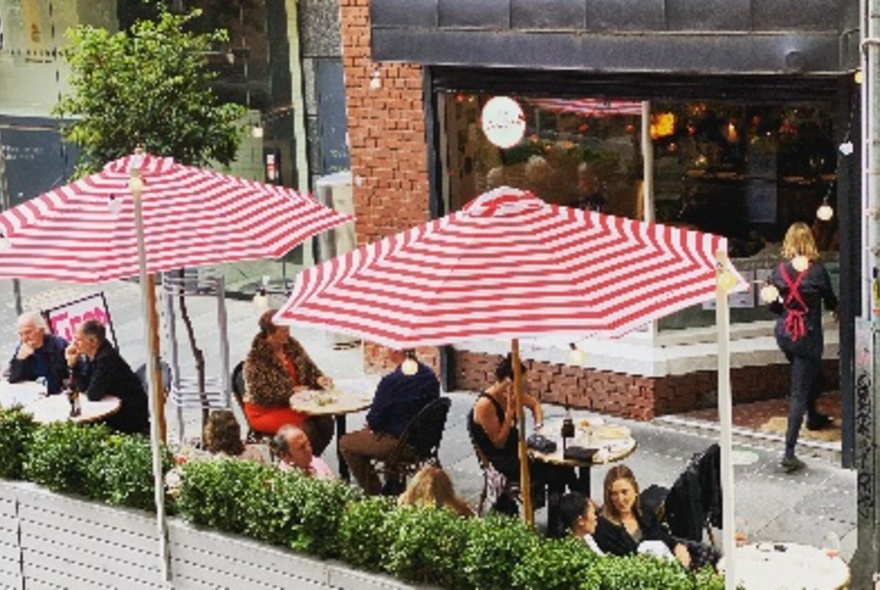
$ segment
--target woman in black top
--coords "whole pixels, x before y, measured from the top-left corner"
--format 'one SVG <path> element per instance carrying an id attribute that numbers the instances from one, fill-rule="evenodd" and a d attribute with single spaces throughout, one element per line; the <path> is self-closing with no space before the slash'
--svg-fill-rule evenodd
<path id="1" fill-rule="evenodd" d="M 621 556 L 635 554 L 643 541 L 661 541 L 684 567 L 690 567 L 691 557 L 687 547 L 675 539 L 660 523 L 654 514 L 648 511 L 642 511 L 639 506 L 639 487 L 632 471 L 625 464 L 610 468 L 604 480 L 604 504 L 602 513 L 599 517 L 594 537 L 597 544 L 604 552 Z"/>
<path id="2" fill-rule="evenodd" d="M 508 355 L 495 369 L 496 380 L 487 390 L 479 395 L 467 419 L 468 430 L 473 442 L 489 460 L 493 467 L 511 481 L 520 481 L 520 466 L 518 454 L 518 432 L 515 422 L 515 397 L 513 387 L 512 357 Z M 533 396 L 523 393 L 523 406 L 531 411 L 537 430 L 543 425 L 543 413 L 539 403 Z M 521 374 L 525 373 L 525 366 L 521 365 Z"/>
<path id="3" fill-rule="evenodd" d="M 777 344 L 792 365 L 792 378 L 789 413 L 784 455 L 781 466 L 789 474 L 805 466 L 795 455 L 795 448 L 805 412 L 807 413 L 807 427 L 815 431 L 830 424 L 830 418 L 817 412 L 815 403 L 822 389 L 822 356 L 824 344 L 821 313 L 823 305 L 834 313 L 838 302 L 831 285 L 829 274 L 819 259 L 819 254 L 812 231 L 806 224 L 798 222 L 791 225 L 786 234 L 781 251 L 784 260 L 771 275 L 768 288 L 762 291 L 762 297 L 769 300 L 771 310 L 778 314 L 775 330 Z"/>

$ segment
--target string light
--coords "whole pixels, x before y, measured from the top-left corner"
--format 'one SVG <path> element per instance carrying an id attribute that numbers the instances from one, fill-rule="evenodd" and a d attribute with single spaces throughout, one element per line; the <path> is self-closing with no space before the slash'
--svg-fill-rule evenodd
<path id="1" fill-rule="evenodd" d="M 586 361 L 587 356 L 585 351 L 580 348 L 573 342 L 569 344 L 571 350 L 570 355 L 570 359 L 573 364 L 578 365 L 583 365 Z"/>
<path id="2" fill-rule="evenodd" d="M 269 309 L 269 303 L 266 288 L 264 287 L 259 288 L 254 296 L 253 301 L 254 305 L 261 311 L 265 311 Z"/>
<path id="3" fill-rule="evenodd" d="M 4 232 L 0 231 L 0 251 L 5 251 L 11 248 L 11 241 L 6 236 Z"/>
<path id="4" fill-rule="evenodd" d="M 405 375 L 410 376 L 415 375 L 418 371 L 418 363 L 415 354 L 415 350 L 409 349 L 405 351 L 406 358 L 401 365 L 401 372 Z"/>
<path id="5" fill-rule="evenodd" d="M 833 218 L 834 211 L 828 201 L 827 195 L 823 200 L 822 204 L 817 210 L 816 215 L 819 220 L 824 221 L 829 221 Z"/>

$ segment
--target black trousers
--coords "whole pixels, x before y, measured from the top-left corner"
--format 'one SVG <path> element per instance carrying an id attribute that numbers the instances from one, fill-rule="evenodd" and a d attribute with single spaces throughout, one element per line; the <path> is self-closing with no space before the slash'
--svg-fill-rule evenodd
<path id="1" fill-rule="evenodd" d="M 792 368 L 792 377 L 788 421 L 785 442 L 785 458 L 792 458 L 795 454 L 795 449 L 805 412 L 808 416 L 808 420 L 813 419 L 817 416 L 816 403 L 822 389 L 822 362 L 821 357 L 795 355 L 786 353 Z"/>

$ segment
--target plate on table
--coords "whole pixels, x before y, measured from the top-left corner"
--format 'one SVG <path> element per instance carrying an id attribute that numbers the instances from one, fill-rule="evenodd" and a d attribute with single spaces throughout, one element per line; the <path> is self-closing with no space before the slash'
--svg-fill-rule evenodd
<path id="1" fill-rule="evenodd" d="M 591 417 L 587 418 L 575 419 L 575 425 L 578 430 L 586 432 L 591 432 L 597 427 L 601 426 L 605 424 L 605 420 L 600 417 Z"/>
<path id="2" fill-rule="evenodd" d="M 309 390 L 295 393 L 293 396 L 294 401 L 305 403 L 311 403 L 320 406 L 332 405 L 338 401 L 338 397 L 324 390 Z"/>
<path id="3" fill-rule="evenodd" d="M 630 429 L 622 425 L 610 424 L 603 424 L 594 428 L 591 433 L 594 438 L 602 440 L 618 440 L 631 438 L 631 434 Z"/>

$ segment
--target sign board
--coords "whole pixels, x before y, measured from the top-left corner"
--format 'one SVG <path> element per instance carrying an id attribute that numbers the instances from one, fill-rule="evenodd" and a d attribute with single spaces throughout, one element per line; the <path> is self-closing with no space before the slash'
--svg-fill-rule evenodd
<path id="1" fill-rule="evenodd" d="M 108 307 L 103 292 L 99 292 L 52 308 L 41 311 L 52 333 L 61 337 L 69 342 L 73 340 L 76 328 L 87 320 L 96 319 L 107 327 L 107 337 L 114 346 L 118 348 Z"/>

